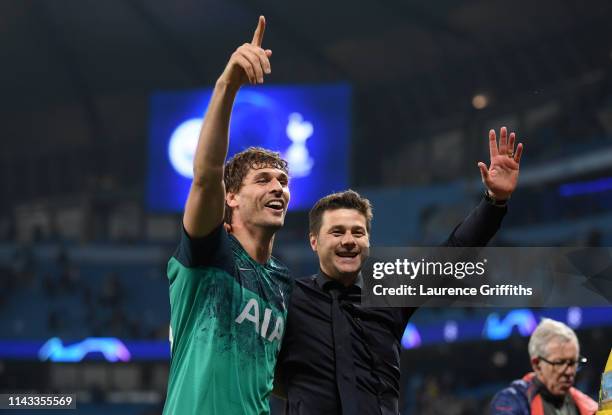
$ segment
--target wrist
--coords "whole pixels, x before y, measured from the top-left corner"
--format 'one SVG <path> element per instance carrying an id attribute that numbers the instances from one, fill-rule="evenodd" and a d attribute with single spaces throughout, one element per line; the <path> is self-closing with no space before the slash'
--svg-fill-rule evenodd
<path id="1" fill-rule="evenodd" d="M 215 84 L 215 89 L 220 91 L 221 92 L 233 93 L 237 93 L 240 88 L 240 85 L 237 85 L 233 84 L 226 79 L 222 74 L 217 80 Z"/>
<path id="2" fill-rule="evenodd" d="M 489 190 L 490 189 L 486 189 L 484 193 L 484 197 L 486 201 L 490 204 L 494 206 L 501 207 L 505 207 L 510 197 L 510 195 L 502 195 L 504 196 L 497 195 Z"/>

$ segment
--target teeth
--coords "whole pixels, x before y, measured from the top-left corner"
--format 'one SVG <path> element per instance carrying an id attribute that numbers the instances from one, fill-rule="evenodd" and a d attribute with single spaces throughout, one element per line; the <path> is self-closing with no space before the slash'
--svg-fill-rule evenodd
<path id="1" fill-rule="evenodd" d="M 268 203 L 265 205 L 271 207 L 276 208 L 282 208 L 283 206 L 283 204 L 281 202 L 277 201 L 273 201 Z"/>

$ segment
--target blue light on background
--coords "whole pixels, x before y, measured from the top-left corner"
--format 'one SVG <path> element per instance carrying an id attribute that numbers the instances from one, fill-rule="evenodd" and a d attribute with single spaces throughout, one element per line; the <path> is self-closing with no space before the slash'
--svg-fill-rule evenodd
<path id="1" fill-rule="evenodd" d="M 484 337 L 493 340 L 500 340 L 509 338 L 515 328 L 523 336 L 529 336 L 535 329 L 538 324 L 534 315 L 529 309 L 518 309 L 510 311 L 503 319 L 496 313 L 492 313 L 487 317 L 483 331 Z"/>
<path id="2" fill-rule="evenodd" d="M 598 193 L 612 190 L 612 178 L 602 178 L 594 180 L 572 183 L 564 184 L 559 187 L 559 192 L 562 196 L 567 197 L 571 197 L 580 195 Z"/>
<path id="3" fill-rule="evenodd" d="M 485 317 L 461 320 L 449 320 L 424 324 L 409 323 L 402 337 L 402 346 L 406 349 L 411 349 L 438 344 L 481 340 L 496 341 L 508 339 L 515 333 L 523 337 L 530 336 L 540 320 L 545 317 L 564 322 L 575 329 L 583 329 L 595 327 L 612 325 L 612 313 L 602 313 L 600 308 L 590 308 L 568 307 L 570 308 L 530 309 L 517 309 L 508 311 L 504 313 L 494 312 L 490 313 Z"/>
<path id="4" fill-rule="evenodd" d="M 468 319 L 443 320 L 426 324 L 410 323 L 406 326 L 401 342 L 404 349 L 414 349 L 439 344 L 472 341 L 496 341 L 508 339 L 515 334 L 525 337 L 530 336 L 539 321 L 544 317 L 564 322 L 575 329 L 583 329 L 612 326 L 612 313 L 602 312 L 601 308 L 588 308 L 570 307 L 568 308 L 533 309 L 517 309 L 504 312 L 492 312 L 487 315 Z M 74 362 L 94 360 L 104 360 L 108 362 L 145 361 L 166 360 L 170 358 L 170 343 L 166 340 L 149 341 L 145 340 L 137 341 L 112 338 L 88 338 L 81 341 L 69 341 L 53 338 L 46 340 L 0 340 L 0 359 Z"/>
<path id="5" fill-rule="evenodd" d="M 348 167 L 351 88 L 346 84 L 330 84 L 306 86 L 267 86 L 244 88 L 238 93 L 231 118 L 228 157 L 250 146 L 260 146 L 279 152 L 289 161 L 291 198 L 289 210 L 308 210 L 323 195 L 348 188 Z M 164 92 L 154 94 L 151 101 L 149 141 L 149 162 L 147 186 L 147 205 L 150 210 L 160 212 L 182 212 L 191 182 L 191 164 L 201 121 L 213 89 L 184 92 Z"/>
<path id="6" fill-rule="evenodd" d="M 80 342 L 69 345 L 64 345 L 61 339 L 55 337 L 48 340 L 40 349 L 38 353 L 39 359 L 42 361 L 48 360 L 54 362 L 81 362 L 89 353 L 99 353 L 103 355 L 105 360 L 111 362 L 116 362 L 121 361 L 126 362 L 131 360 L 131 354 L 123 342 L 116 338 L 88 338 Z"/>
<path id="7" fill-rule="evenodd" d="M 407 349 L 417 348 L 421 346 L 422 342 L 420 334 L 416 326 L 412 323 L 408 323 L 405 329 L 401 342 L 402 346 Z"/>

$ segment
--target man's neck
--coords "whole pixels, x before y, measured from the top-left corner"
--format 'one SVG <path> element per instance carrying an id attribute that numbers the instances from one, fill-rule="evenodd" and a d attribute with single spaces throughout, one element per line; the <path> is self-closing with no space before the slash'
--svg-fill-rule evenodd
<path id="1" fill-rule="evenodd" d="M 274 232 L 268 231 L 261 229 L 251 229 L 238 225 L 231 225 L 231 232 L 236 238 L 250 257 L 260 264 L 265 264 L 271 256 L 274 239 Z"/>

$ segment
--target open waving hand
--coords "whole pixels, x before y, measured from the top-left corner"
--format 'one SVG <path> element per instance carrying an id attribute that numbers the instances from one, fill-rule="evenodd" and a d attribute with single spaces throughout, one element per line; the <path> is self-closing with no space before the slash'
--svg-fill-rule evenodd
<path id="1" fill-rule="evenodd" d="M 495 132 L 492 128 L 489 132 L 490 163 L 489 167 L 483 162 L 478 163 L 483 183 L 487 188 L 490 194 L 497 200 L 507 200 L 516 188 L 519 176 L 520 162 L 524 144 L 520 143 L 515 147 L 516 136 L 514 132 L 511 132 L 509 138 L 506 127 L 500 128 L 500 138 L 498 146 Z"/>

